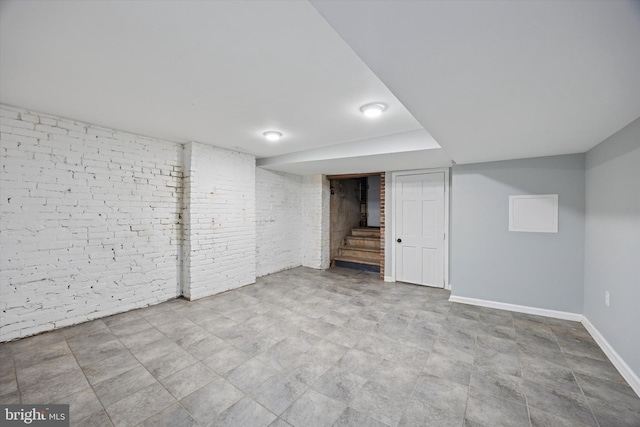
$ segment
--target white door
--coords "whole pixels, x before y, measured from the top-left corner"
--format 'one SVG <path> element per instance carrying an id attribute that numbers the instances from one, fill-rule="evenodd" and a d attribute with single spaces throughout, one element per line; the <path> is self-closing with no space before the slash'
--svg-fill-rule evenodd
<path id="1" fill-rule="evenodd" d="M 443 288 L 444 284 L 445 211 L 445 172 L 429 173 L 397 176 L 394 189 L 395 207 L 394 219 L 395 227 L 395 254 L 396 280 L 404 282 Z"/>

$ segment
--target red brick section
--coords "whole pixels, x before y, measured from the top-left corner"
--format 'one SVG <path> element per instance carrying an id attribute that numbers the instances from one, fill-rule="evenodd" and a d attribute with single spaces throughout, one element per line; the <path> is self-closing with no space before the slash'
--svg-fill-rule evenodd
<path id="1" fill-rule="evenodd" d="M 384 280 L 385 272 L 385 174 L 384 172 L 380 174 L 380 240 L 381 238 L 380 247 L 380 279 Z"/>

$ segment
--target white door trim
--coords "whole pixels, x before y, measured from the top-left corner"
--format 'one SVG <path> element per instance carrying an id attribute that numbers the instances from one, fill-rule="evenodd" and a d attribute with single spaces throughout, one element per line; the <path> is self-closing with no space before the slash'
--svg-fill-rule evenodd
<path id="1" fill-rule="evenodd" d="M 445 239 L 444 246 L 444 289 L 451 289 L 449 282 L 449 238 L 450 234 L 449 223 L 449 207 L 450 203 L 449 198 L 449 194 L 450 168 L 436 168 L 434 169 L 413 170 L 403 171 L 391 172 L 391 199 L 389 204 L 384 206 L 386 212 L 395 208 L 396 204 L 395 188 L 398 176 L 413 175 L 435 173 L 444 173 L 444 189 L 445 193 L 444 200 L 445 209 L 444 218 Z M 391 215 L 384 216 L 391 219 L 391 223 L 385 223 L 385 230 L 391 230 L 391 259 L 385 261 L 391 263 L 391 281 L 396 282 L 396 244 L 395 246 L 396 238 L 395 224 L 396 216 L 392 210 Z"/>

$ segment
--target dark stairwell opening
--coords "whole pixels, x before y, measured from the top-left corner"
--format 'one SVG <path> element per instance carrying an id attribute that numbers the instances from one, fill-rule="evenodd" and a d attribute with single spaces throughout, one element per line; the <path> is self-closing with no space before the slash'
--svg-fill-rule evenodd
<path id="1" fill-rule="evenodd" d="M 338 177 L 329 177 L 331 185 L 330 218 L 330 231 L 331 265 L 368 271 L 381 272 L 383 234 L 380 227 L 381 219 L 381 173 L 371 175 L 350 175 Z"/>

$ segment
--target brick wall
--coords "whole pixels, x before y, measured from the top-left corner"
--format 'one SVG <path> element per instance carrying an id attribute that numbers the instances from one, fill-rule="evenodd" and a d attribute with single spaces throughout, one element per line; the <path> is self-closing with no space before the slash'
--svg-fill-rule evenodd
<path id="1" fill-rule="evenodd" d="M 324 269 L 329 268 L 330 258 L 330 217 L 329 213 L 330 205 L 330 190 L 329 181 L 322 175 L 314 175 L 302 177 L 302 219 L 301 217 L 302 229 L 301 235 L 302 241 L 302 265 L 313 268 L 320 269 Z"/>
<path id="2" fill-rule="evenodd" d="M 286 269 L 302 265 L 302 220 L 302 189 L 303 177 L 256 168 L 256 276 L 261 276 Z"/>
<path id="3" fill-rule="evenodd" d="M 186 298 L 195 299 L 214 294 L 255 282 L 256 274 L 256 233 L 255 210 L 256 200 L 255 157 L 198 143 L 189 143 L 185 147 L 184 238 L 183 261 L 183 293 Z"/>
<path id="4" fill-rule="evenodd" d="M 10 107 L 0 108 L 0 213 L 2 217 L 0 228 L 0 342 L 163 301 L 180 295 L 178 280 L 178 261 L 180 246 L 180 207 L 182 170 L 181 145 Z"/>
<path id="5" fill-rule="evenodd" d="M 329 266 L 329 184 L 323 176 L 303 177 L 255 169 L 255 157 L 198 143 L 178 144 L 2 105 L 0 116 L 0 341 L 5 341 L 161 302 L 182 295 L 192 300 L 255 282 L 256 273 L 260 275 L 300 265 L 323 269 Z"/>
<path id="6" fill-rule="evenodd" d="M 380 279 L 384 280 L 385 274 L 385 209 L 386 191 L 385 174 L 384 172 L 380 174 L 380 276 L 379 274 Z"/>

